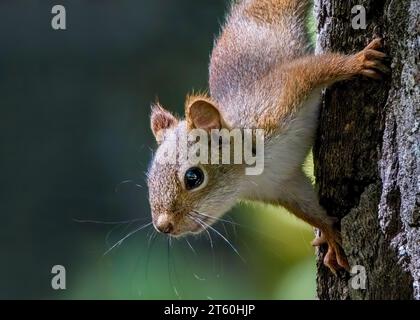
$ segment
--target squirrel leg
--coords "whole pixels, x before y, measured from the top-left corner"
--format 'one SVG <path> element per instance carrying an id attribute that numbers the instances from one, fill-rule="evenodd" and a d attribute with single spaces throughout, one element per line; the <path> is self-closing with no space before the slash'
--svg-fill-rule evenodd
<path id="1" fill-rule="evenodd" d="M 382 46 L 382 40 L 378 38 L 372 41 L 366 48 L 356 54 L 350 55 L 331 53 L 302 57 L 279 66 L 273 76 L 281 80 L 282 87 L 274 117 L 271 115 L 268 121 L 273 127 L 278 126 L 279 120 L 288 118 L 299 111 L 299 109 L 314 90 L 321 89 L 341 80 L 345 80 L 357 75 L 361 75 L 379 80 L 385 74 L 389 73 L 390 69 L 384 64 L 386 57 L 385 53 L 379 51 Z"/>
<path id="2" fill-rule="evenodd" d="M 334 217 L 329 216 L 323 208 L 319 205 L 316 193 L 308 177 L 299 169 L 298 173 L 285 183 L 286 189 L 281 192 L 278 199 L 272 203 L 278 204 L 284 207 L 299 218 L 320 230 L 321 234 L 311 244 L 315 246 L 328 245 L 328 250 L 323 261 L 326 266 L 335 274 L 337 270 L 343 268 L 349 271 L 349 265 L 347 259 L 341 246 L 341 236 L 339 231 L 336 226 L 338 219 Z"/>
<path id="3" fill-rule="evenodd" d="M 384 63 L 386 58 L 386 54 L 380 51 L 382 47 L 382 39 L 376 38 L 367 46 L 361 51 L 352 55 L 347 55 L 335 53 L 328 53 L 303 57 L 292 61 L 280 67 L 281 71 L 284 75 L 285 85 L 282 96 L 287 102 L 286 95 L 293 87 L 297 93 L 304 99 L 306 95 L 315 89 L 328 86 L 336 82 L 348 79 L 357 75 L 361 75 L 376 79 L 381 79 L 382 75 L 390 72 L 390 70 Z"/>

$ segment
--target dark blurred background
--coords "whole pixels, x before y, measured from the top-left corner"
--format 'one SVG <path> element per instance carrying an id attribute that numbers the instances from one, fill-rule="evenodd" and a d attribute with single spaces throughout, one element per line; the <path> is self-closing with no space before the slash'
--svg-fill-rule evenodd
<path id="1" fill-rule="evenodd" d="M 283 299 L 313 298 L 315 294 L 315 257 L 309 243 L 312 237 L 311 229 L 280 209 L 243 204 L 228 214 L 241 226 L 217 225 L 217 229 L 228 238 L 240 253 L 244 261 L 216 234 L 212 234 L 214 245 L 212 249 L 206 234 L 188 239 L 194 250 L 183 240 L 174 240 L 168 250 L 167 238 L 160 236 L 151 239 L 152 227 L 141 230 L 104 256 L 108 248 L 143 223 L 150 221 L 145 174 L 155 144 L 149 128 L 150 103 L 157 98 L 168 108 L 181 114 L 186 93 L 206 88 L 208 58 L 229 1 L 219 0 L 54 0 L 0 0 L 0 139 L 1 143 L 0 170 L 0 298 L 57 299 L 150 299 L 154 298 L 209 299 L 248 298 Z M 67 15 L 67 30 L 53 30 L 51 26 L 51 8 L 57 4 L 65 5 Z M 66 290 L 52 290 L 51 285 L 51 267 L 62 264 L 66 269 Z M 123 224 L 106 224 L 98 222 L 128 221 L 133 219 L 145 219 Z M 82 223 L 75 220 L 94 220 L 98 223 Z"/>

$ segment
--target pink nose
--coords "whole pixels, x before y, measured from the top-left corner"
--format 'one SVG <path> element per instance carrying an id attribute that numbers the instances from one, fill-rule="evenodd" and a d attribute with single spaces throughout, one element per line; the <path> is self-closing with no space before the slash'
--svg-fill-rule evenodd
<path id="1" fill-rule="evenodd" d="M 165 222 L 163 223 L 157 223 L 155 226 L 158 231 L 165 234 L 170 234 L 173 230 L 173 224 L 170 222 Z"/>

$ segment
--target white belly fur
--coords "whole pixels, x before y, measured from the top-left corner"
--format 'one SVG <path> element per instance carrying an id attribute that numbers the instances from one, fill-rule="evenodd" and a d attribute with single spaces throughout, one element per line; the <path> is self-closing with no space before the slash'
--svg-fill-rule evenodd
<path id="1" fill-rule="evenodd" d="M 312 145 L 317 128 L 319 112 L 320 98 L 320 90 L 312 94 L 304 104 L 301 110 L 297 116 L 291 123 L 286 131 L 273 137 L 265 143 L 264 172 L 258 176 L 248 176 L 243 188 L 245 197 L 251 197 L 255 199 L 277 199 L 280 193 L 281 188 L 288 186 L 283 186 L 284 182 L 291 177 L 294 172 L 302 165 Z"/>

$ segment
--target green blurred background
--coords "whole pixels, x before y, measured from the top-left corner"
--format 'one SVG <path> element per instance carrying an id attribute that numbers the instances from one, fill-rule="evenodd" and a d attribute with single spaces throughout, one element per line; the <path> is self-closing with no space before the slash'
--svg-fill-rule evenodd
<path id="1" fill-rule="evenodd" d="M 1 0 L 0 5 L 0 137 L 1 144 L 0 171 L 0 250 L 0 298 L 57 299 L 313 299 L 315 295 L 315 253 L 309 243 L 313 236 L 311 228 L 281 209 L 250 204 L 241 204 L 228 214 L 239 226 L 216 224 L 217 229 L 229 239 L 238 250 L 243 260 L 219 237 L 213 233 L 213 249 L 206 234 L 188 239 L 194 250 L 190 248 L 185 240 L 173 240 L 168 252 L 168 241 L 163 235 L 150 240 L 152 228 L 147 228 L 133 235 L 105 256 L 107 249 L 141 224 L 150 221 L 145 175 L 155 145 L 149 127 L 149 105 L 158 95 L 161 102 L 171 110 L 182 113 L 185 95 L 193 89 L 206 89 L 208 57 L 228 4 L 228 0 L 72 0 L 66 1 L 26 0 Z M 51 7 L 56 4 L 63 4 L 67 11 L 67 31 L 54 31 L 51 27 Z M 56 291 L 51 288 L 51 267 L 62 264 L 67 270 L 67 290 Z M 120 225 L 75 222 L 75 219 L 102 221 L 142 220 Z M 309 158 L 307 167 L 308 173 L 313 169 Z"/>

